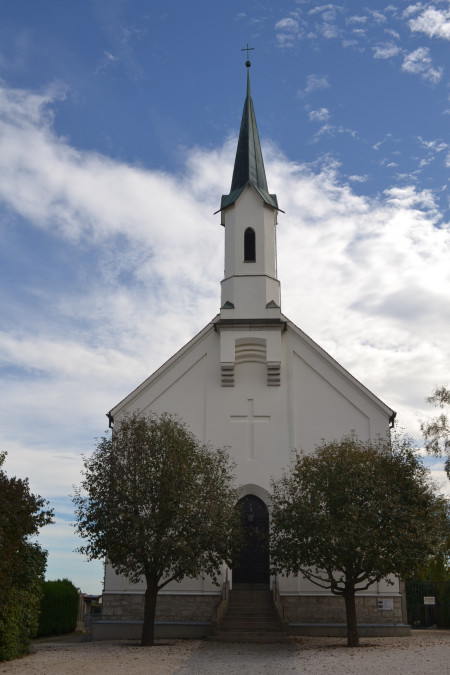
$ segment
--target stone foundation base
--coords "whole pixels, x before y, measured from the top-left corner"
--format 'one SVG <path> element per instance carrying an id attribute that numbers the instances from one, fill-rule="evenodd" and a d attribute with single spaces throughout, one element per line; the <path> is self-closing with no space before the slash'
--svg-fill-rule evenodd
<path id="1" fill-rule="evenodd" d="M 159 595 L 157 600 L 155 632 L 157 638 L 202 638 L 211 634 L 213 624 L 216 620 L 216 610 L 221 599 L 221 595 L 194 595 Z M 289 635 L 346 636 L 346 619 L 344 598 L 337 596 L 280 595 L 278 609 L 282 620 L 288 627 Z M 140 639 L 142 629 L 144 602 L 144 594 L 132 594 L 108 593 L 103 596 L 102 620 L 92 624 L 93 640 L 120 639 Z M 376 596 L 356 596 L 357 617 L 360 635 L 373 637 L 398 636 L 410 636 L 410 627 L 403 623 L 401 596 L 390 597 L 388 605 L 392 602 L 392 609 L 382 609 L 386 603 L 379 603 L 384 598 Z"/>
<path id="2" fill-rule="evenodd" d="M 216 615 L 216 608 L 221 600 L 221 594 L 213 595 L 190 594 L 182 595 L 169 595 L 159 594 L 157 600 L 155 622 L 155 638 L 200 638 L 208 636 L 212 629 L 212 622 Z M 144 593 L 105 593 L 103 597 L 102 610 L 102 621 L 92 622 L 92 635 L 94 640 L 128 639 L 141 639 L 144 610 Z"/>
<path id="3" fill-rule="evenodd" d="M 142 622 L 110 621 L 92 622 L 92 637 L 94 641 L 121 639 L 122 640 L 140 640 L 142 631 Z M 194 622 L 190 623 L 162 623 L 155 623 L 155 639 L 179 638 L 198 639 L 208 637 L 212 631 L 211 623 Z M 297 636 L 347 637 L 347 629 L 345 624 L 289 624 L 288 629 L 289 636 Z M 368 624 L 358 624 L 359 637 L 405 637 L 410 636 L 411 632 L 410 626 L 406 625 Z"/>
<path id="4" fill-rule="evenodd" d="M 95 641 L 120 639 L 121 640 L 141 640 L 143 621 L 102 621 L 92 622 L 92 639 Z M 207 637 L 212 632 L 212 626 L 210 622 L 188 622 L 184 623 L 170 622 L 155 622 L 155 639 L 176 638 L 184 638 L 197 639 Z"/>
<path id="5" fill-rule="evenodd" d="M 347 628 L 346 624 L 323 624 L 288 624 L 288 635 L 297 636 L 347 637 Z M 396 625 L 382 624 L 358 624 L 358 632 L 360 637 L 407 637 L 411 635 L 411 629 L 409 625 L 400 624 Z"/>
<path id="6" fill-rule="evenodd" d="M 159 594 L 157 600 L 155 619 L 157 623 L 180 623 L 205 622 L 210 623 L 215 614 L 215 610 L 221 599 L 221 595 L 203 595 L 199 594 L 187 595 L 169 595 Z M 144 611 L 144 594 L 132 594 L 108 593 L 103 595 L 102 614 L 102 620 L 106 621 L 135 623 L 143 621 Z"/>
<path id="7" fill-rule="evenodd" d="M 289 624 L 312 625 L 320 624 L 335 625 L 346 624 L 345 598 L 339 596 L 319 595 L 315 596 L 297 595 L 280 595 L 282 620 Z M 356 610 L 358 624 L 363 625 L 367 624 L 374 625 L 404 625 L 401 596 L 390 597 L 388 601 L 392 601 L 392 609 L 381 609 L 378 603 L 383 600 L 382 596 L 361 596 L 356 596 Z"/>

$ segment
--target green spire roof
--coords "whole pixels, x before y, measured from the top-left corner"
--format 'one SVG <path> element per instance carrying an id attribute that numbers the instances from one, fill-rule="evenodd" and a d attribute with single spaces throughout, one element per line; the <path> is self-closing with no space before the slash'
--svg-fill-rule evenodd
<path id="1" fill-rule="evenodd" d="M 244 105 L 237 149 L 230 193 L 222 196 L 221 210 L 235 203 L 239 196 L 248 184 L 252 185 L 260 195 L 265 203 L 274 208 L 278 208 L 276 195 L 269 194 L 254 109 L 250 88 L 249 70 L 247 76 L 247 94 Z"/>

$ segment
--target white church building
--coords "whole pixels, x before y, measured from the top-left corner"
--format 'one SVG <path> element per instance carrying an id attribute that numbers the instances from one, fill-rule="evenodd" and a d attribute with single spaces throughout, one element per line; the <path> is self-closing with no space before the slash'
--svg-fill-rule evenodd
<path id="1" fill-rule="evenodd" d="M 177 413 L 201 441 L 210 441 L 214 448 L 227 446 L 236 464 L 237 486 L 248 522 L 268 531 L 270 516 L 269 490 L 271 477 L 277 479 L 291 460 L 293 449 L 312 450 L 323 440 L 339 439 L 353 429 L 362 440 L 388 435 L 396 414 L 281 312 L 280 282 L 277 277 L 276 229 L 279 210 L 276 195 L 269 194 L 247 71 L 247 88 L 230 192 L 222 197 L 220 214 L 225 233 L 225 264 L 220 311 L 202 331 L 108 413 L 112 425 L 126 412 Z M 248 545 L 234 569 L 223 568 L 220 588 L 203 576 L 168 585 L 159 593 L 156 622 L 157 636 L 209 635 L 226 609 L 230 589 L 270 589 L 277 612 L 291 634 L 337 634 L 345 631 L 345 601 L 299 577 L 274 577 L 270 575 L 268 549 L 252 550 Z M 94 630 L 94 636 L 140 637 L 145 583 L 132 584 L 106 564 L 102 621 Z M 358 623 L 362 634 L 405 634 L 406 613 L 401 583 L 395 578 L 393 585 L 382 581 L 357 596 Z"/>

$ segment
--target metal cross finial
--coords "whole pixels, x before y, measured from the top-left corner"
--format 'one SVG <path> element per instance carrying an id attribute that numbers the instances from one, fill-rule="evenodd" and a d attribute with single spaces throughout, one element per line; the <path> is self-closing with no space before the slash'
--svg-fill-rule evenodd
<path id="1" fill-rule="evenodd" d="M 256 49 L 254 48 L 250 48 L 247 42 L 247 46 L 246 48 L 242 48 L 241 51 L 247 51 L 247 60 L 245 65 L 249 68 L 251 65 L 251 63 L 249 59 L 249 51 Z"/>

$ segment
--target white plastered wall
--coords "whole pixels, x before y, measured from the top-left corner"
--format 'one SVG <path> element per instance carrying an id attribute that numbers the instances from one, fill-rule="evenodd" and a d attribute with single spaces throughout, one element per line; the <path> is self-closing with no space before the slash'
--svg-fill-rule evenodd
<path id="1" fill-rule="evenodd" d="M 354 430 L 363 439 L 387 433 L 390 410 L 362 387 L 300 331 L 288 323 L 287 331 L 281 333 L 281 386 L 267 386 L 266 364 L 253 362 L 236 364 L 234 387 L 221 387 L 220 366 L 220 335 L 212 326 L 203 332 L 112 412 L 118 421 L 123 410 L 177 413 L 201 441 L 210 441 L 214 447 L 227 446 L 237 465 L 237 484 L 243 494 L 255 494 L 267 502 L 271 478 L 279 478 L 282 468 L 288 466 L 294 448 L 310 451 L 323 439 L 332 440 Z M 164 592 L 219 592 L 209 579 L 185 579 L 181 584 L 170 584 Z M 281 592 L 321 593 L 319 589 L 303 579 L 279 578 Z M 131 585 L 107 568 L 105 590 L 143 590 L 143 585 Z M 392 592 L 393 586 L 388 586 L 385 591 Z M 224 567 L 222 581 L 226 578 Z"/>

